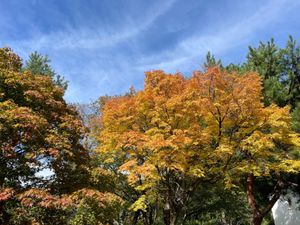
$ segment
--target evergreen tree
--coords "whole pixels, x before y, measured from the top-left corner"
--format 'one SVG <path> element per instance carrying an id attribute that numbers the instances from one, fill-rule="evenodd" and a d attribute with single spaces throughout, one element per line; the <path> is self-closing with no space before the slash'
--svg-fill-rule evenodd
<path id="1" fill-rule="evenodd" d="M 39 75 L 50 76 L 55 84 L 60 87 L 62 87 L 65 91 L 67 88 L 68 84 L 67 80 L 66 82 L 63 77 L 55 72 L 51 66 L 51 64 L 50 66 L 51 61 L 46 54 L 46 56 L 41 55 L 36 51 L 29 55 L 29 59 L 26 61 L 25 66 L 22 70 L 27 70 L 31 72 L 31 73 L 35 75 Z"/>
<path id="2" fill-rule="evenodd" d="M 222 63 L 221 60 L 217 60 L 213 54 L 212 55 L 210 51 L 208 51 L 206 55 L 205 61 L 203 65 L 204 69 L 206 70 L 207 68 L 215 66 L 222 67 Z"/>
<path id="3" fill-rule="evenodd" d="M 287 97 L 286 89 L 282 81 L 282 74 L 284 73 L 284 69 L 282 63 L 283 55 L 283 51 L 278 48 L 275 43 L 273 38 L 265 44 L 261 42 L 258 48 L 249 47 L 249 52 L 247 56 L 247 65 L 249 70 L 257 72 L 261 75 L 263 79 L 264 93 L 264 101 L 266 105 L 270 105 L 273 102 L 280 106 L 286 105 Z"/>
<path id="4" fill-rule="evenodd" d="M 281 81 L 286 88 L 287 92 L 287 96 L 288 98 L 286 103 L 291 105 L 292 108 L 295 108 L 300 102 L 300 46 L 297 46 L 297 44 L 295 40 L 294 40 L 292 36 L 290 36 L 285 49 L 282 50 L 283 54 L 282 61 L 282 65 L 284 70 L 281 76 Z"/>
<path id="5" fill-rule="evenodd" d="M 300 133 L 300 106 L 298 106 L 293 110 L 292 115 L 293 120 L 293 124 L 292 126 L 295 131 L 299 133 Z"/>

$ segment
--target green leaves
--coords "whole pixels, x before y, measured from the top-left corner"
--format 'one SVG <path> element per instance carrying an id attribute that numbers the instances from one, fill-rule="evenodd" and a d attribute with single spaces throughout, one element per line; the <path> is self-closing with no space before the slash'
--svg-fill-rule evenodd
<path id="1" fill-rule="evenodd" d="M 300 133 L 300 105 L 298 106 L 293 110 L 292 115 L 293 122 L 292 127 L 294 130 L 295 131 L 298 133 Z"/>
<path id="2" fill-rule="evenodd" d="M 26 61 L 25 66 L 23 69 L 25 71 L 29 71 L 34 75 L 41 75 L 50 77 L 53 80 L 54 84 L 66 90 L 68 85 L 68 82 L 64 80 L 64 78 L 60 75 L 56 74 L 56 73 L 52 68 L 50 64 L 52 62 L 51 61 L 46 54 L 46 56 L 41 55 L 36 51 L 29 55 L 29 59 Z"/>

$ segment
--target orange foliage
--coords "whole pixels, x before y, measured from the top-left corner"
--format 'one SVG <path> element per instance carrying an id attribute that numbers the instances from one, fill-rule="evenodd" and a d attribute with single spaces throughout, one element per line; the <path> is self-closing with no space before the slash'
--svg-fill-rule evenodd
<path id="1" fill-rule="evenodd" d="M 166 74 L 162 71 L 152 71 L 146 73 L 145 85 L 143 90 L 131 96 L 113 98 L 105 104 L 102 118 L 103 128 L 100 138 L 101 147 L 99 151 L 110 154 L 112 159 L 116 157 L 126 159 L 120 169 L 128 174 L 129 182 L 141 189 L 143 185 L 148 186 L 163 178 L 160 173 L 162 170 L 175 171 L 194 177 L 210 176 L 225 173 L 227 185 L 231 186 L 231 179 L 237 175 L 250 172 L 260 175 L 268 175 L 270 171 L 279 170 L 285 170 L 288 161 L 291 171 L 299 167 L 299 162 L 288 157 L 284 157 L 276 147 L 275 142 L 285 142 L 285 150 L 293 146 L 299 146 L 299 137 L 291 131 L 288 108 L 281 109 L 274 105 L 265 108 L 262 103 L 261 84 L 260 77 L 255 73 L 247 73 L 240 75 L 233 72 L 229 73 L 218 68 L 209 68 L 206 73 L 195 72 L 191 78 L 186 78 L 179 73 L 174 75 Z"/>

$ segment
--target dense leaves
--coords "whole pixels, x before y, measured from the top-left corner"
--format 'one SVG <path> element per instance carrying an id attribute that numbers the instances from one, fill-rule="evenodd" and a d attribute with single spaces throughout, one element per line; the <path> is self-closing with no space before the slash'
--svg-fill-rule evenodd
<path id="1" fill-rule="evenodd" d="M 203 73 L 197 72 L 188 80 L 180 74 L 170 75 L 158 70 L 146 73 L 145 88 L 134 95 L 114 98 L 107 102 L 104 108 L 102 120 L 103 129 L 100 136 L 101 147 L 99 151 L 112 154 L 112 161 L 116 157 L 121 157 L 124 161 L 119 169 L 128 175 L 128 182 L 141 192 L 141 197 L 133 204 L 132 209 L 146 211 L 151 199 L 161 197 L 164 204 L 165 224 L 176 224 L 184 217 L 187 201 L 199 182 L 205 182 L 206 178 L 219 177 L 224 180 L 225 188 L 231 188 L 245 176 L 256 177 L 266 177 L 284 172 L 289 173 L 296 173 L 300 168 L 300 162 L 288 153 L 295 147 L 300 147 L 300 140 L 298 135 L 292 131 L 290 123 L 289 107 L 282 108 L 272 105 L 265 107 L 261 101 L 262 97 L 260 77 L 256 74 L 251 72 L 240 75 L 215 68 L 208 68 L 207 72 Z M 252 201 L 253 193 L 248 193 L 249 205 L 252 209 Z"/>
<path id="2" fill-rule="evenodd" d="M 170 74 L 160 70 L 146 72 L 144 88 L 137 92 L 133 87 L 125 95 L 100 97 L 98 102 L 82 105 L 67 104 L 63 98 L 67 83 L 51 68 L 49 58 L 36 52 L 31 54 L 23 67 L 21 58 L 6 47 L 0 50 L 0 224 L 96 224 L 136 225 L 223 224 L 272 224 L 270 211 L 277 200 L 288 192 L 299 193 L 300 149 L 300 110 L 299 106 L 300 80 L 300 48 L 291 36 L 285 48 L 278 48 L 273 39 L 256 47 L 250 47 L 246 62 L 240 65 L 231 64 L 226 66 L 208 52 L 202 71 L 196 71 L 189 77 L 180 73 Z"/>
<path id="3" fill-rule="evenodd" d="M 101 193 L 96 190 L 83 189 L 89 185 L 89 160 L 90 156 L 82 144 L 83 139 L 87 130 L 83 125 L 75 108 L 65 103 L 63 98 L 64 90 L 58 85 L 54 84 L 51 76 L 34 74 L 27 70 L 21 72 L 21 59 L 9 49 L 0 49 L 1 60 L 0 77 L 0 142 L 1 146 L 0 157 L 1 170 L 0 175 L 0 197 L 1 223 L 8 224 L 15 224 L 18 219 L 21 224 L 26 220 L 49 224 L 52 219 L 55 224 L 64 224 L 63 220 L 68 214 L 65 210 L 69 202 L 76 206 L 83 204 L 81 199 L 91 199 L 98 204 L 106 198 L 106 203 L 113 204 L 114 198 L 108 194 Z M 56 219 L 45 215 L 50 211 L 54 211 L 53 216 L 58 215 Z M 40 218 L 35 217 L 44 211 Z M 97 212 L 97 218 L 101 215 Z M 50 175 L 45 177 L 46 172 Z M 27 217 L 22 219 L 26 213 Z M 76 198 L 71 196 L 81 196 Z M 70 211 L 69 217 L 72 215 Z"/>

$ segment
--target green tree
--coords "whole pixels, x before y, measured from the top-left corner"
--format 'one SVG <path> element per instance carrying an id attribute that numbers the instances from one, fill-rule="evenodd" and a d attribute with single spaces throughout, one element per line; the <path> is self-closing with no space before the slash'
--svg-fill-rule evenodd
<path id="1" fill-rule="evenodd" d="M 288 97 L 287 102 L 293 109 L 298 106 L 299 106 L 300 100 L 300 46 L 297 46 L 297 44 L 295 40 L 294 40 L 292 36 L 290 36 L 285 49 L 282 50 L 283 54 L 282 64 L 284 69 L 284 71 L 282 75 L 281 76 L 281 81 L 286 88 Z"/>
<path id="2" fill-rule="evenodd" d="M 259 46 L 256 48 L 249 46 L 249 52 L 247 58 L 247 65 L 249 70 L 258 72 L 263 79 L 262 79 L 264 87 L 264 100 L 266 105 L 270 105 L 273 102 L 280 106 L 286 105 L 287 97 L 286 89 L 282 82 L 282 75 L 284 71 L 284 68 L 282 64 L 283 54 L 282 50 L 277 47 L 273 39 L 265 44 L 261 42 Z"/>
<path id="3" fill-rule="evenodd" d="M 46 56 L 41 55 L 36 51 L 29 55 L 29 59 L 25 62 L 25 66 L 22 70 L 27 70 L 31 72 L 32 74 L 37 75 L 42 75 L 51 77 L 55 84 L 61 87 L 65 90 L 67 89 L 68 83 L 69 82 L 65 81 L 63 77 L 55 72 L 51 66 L 51 64 L 50 66 L 51 61 L 46 54 Z"/>
<path id="4" fill-rule="evenodd" d="M 298 133 L 300 133 L 300 106 L 299 106 L 295 108 L 292 113 L 293 123 L 294 124 L 292 126 L 294 130 Z"/>
<path id="5" fill-rule="evenodd" d="M 246 64 L 249 70 L 256 71 L 262 76 L 264 85 L 264 92 L 265 104 L 275 103 L 280 106 L 284 106 L 289 104 L 293 110 L 299 104 L 300 98 L 300 46 L 298 46 L 295 40 L 290 36 L 285 48 L 279 48 L 275 43 L 273 39 L 266 43 L 262 43 L 256 48 L 250 46 Z"/>
<path id="6" fill-rule="evenodd" d="M 208 69 L 207 68 L 215 66 L 222 67 L 222 63 L 221 60 L 218 59 L 218 61 L 215 57 L 210 51 L 208 51 L 205 58 L 205 62 L 203 64 L 204 69 Z"/>
<path id="7" fill-rule="evenodd" d="M 246 196 L 242 190 L 234 189 L 236 190 L 224 190 L 223 184 L 220 182 L 210 183 L 212 182 L 206 182 L 208 183 L 201 184 L 198 189 L 195 190 L 195 193 L 190 200 L 188 206 L 187 214 L 185 216 L 185 224 L 195 225 L 196 224 L 210 225 L 221 224 L 230 224 L 234 225 L 243 224 L 249 224 L 251 213 L 247 206 L 247 201 Z"/>

